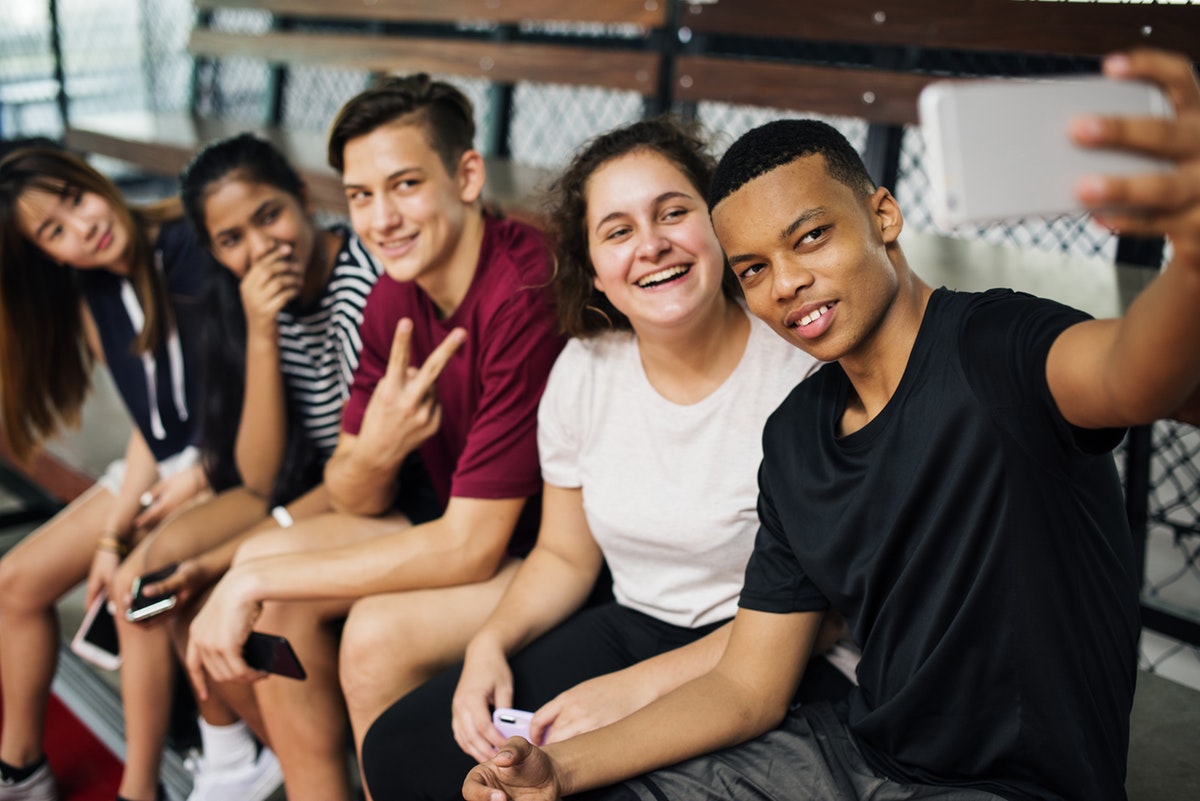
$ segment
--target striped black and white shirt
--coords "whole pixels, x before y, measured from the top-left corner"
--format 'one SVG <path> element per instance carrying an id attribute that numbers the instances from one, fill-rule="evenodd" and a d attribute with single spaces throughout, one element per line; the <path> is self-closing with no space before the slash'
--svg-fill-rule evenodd
<path id="1" fill-rule="evenodd" d="M 278 325 L 281 365 L 290 404 L 298 413 L 311 441 L 324 459 L 331 455 L 338 439 L 342 408 L 348 396 L 362 345 L 358 330 L 367 298 L 383 270 L 351 230 L 340 225 L 333 228 L 344 240 L 322 296 L 304 310 L 288 308 L 278 314 Z"/>

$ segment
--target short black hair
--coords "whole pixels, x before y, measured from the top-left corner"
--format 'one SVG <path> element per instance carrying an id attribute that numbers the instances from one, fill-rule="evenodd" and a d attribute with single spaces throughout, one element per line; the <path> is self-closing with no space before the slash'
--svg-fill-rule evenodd
<path id="1" fill-rule="evenodd" d="M 875 190 L 875 186 L 858 152 L 837 129 L 826 123 L 809 119 L 773 121 L 753 129 L 735 141 L 718 163 L 709 191 L 708 202 L 710 210 L 735 191 L 753 179 L 804 156 L 819 154 L 824 157 L 827 170 L 832 177 L 857 192 L 869 194 Z"/>

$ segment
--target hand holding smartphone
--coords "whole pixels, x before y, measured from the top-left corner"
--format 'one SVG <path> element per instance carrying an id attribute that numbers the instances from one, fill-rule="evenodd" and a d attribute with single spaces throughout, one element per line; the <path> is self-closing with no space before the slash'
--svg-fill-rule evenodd
<path id="1" fill-rule="evenodd" d="M 107 593 L 100 592 L 87 611 L 80 627 L 71 642 L 71 648 L 74 653 L 103 669 L 112 671 L 118 669 L 121 663 L 118 638 L 113 616 L 108 607 Z"/>
<path id="2" fill-rule="evenodd" d="M 143 591 L 144 587 L 161 581 L 172 575 L 177 569 L 177 564 L 173 563 L 159 569 L 135 578 L 132 587 L 132 600 L 129 607 L 126 611 L 126 619 L 133 622 L 142 621 L 172 609 L 176 605 L 177 599 L 174 594 L 165 596 L 147 597 Z"/>
<path id="3" fill-rule="evenodd" d="M 1169 162 L 1126 151 L 1091 149 L 1075 145 L 1070 136 L 1071 121 L 1084 116 L 1125 117 L 1170 117 L 1171 105 L 1158 86 L 1142 82 L 1090 76 L 1041 80 L 992 79 L 933 82 L 922 91 L 919 101 L 921 127 L 926 146 L 926 166 L 930 177 L 933 220 L 943 227 L 1035 216 L 1051 216 L 1084 211 L 1075 195 L 1078 182 L 1088 175 L 1125 175 L 1168 170 Z"/>
<path id="4" fill-rule="evenodd" d="M 504 737 L 519 736 L 531 741 L 530 734 L 530 725 L 533 716 L 532 712 L 510 708 L 496 708 L 493 713 L 493 725 Z"/>

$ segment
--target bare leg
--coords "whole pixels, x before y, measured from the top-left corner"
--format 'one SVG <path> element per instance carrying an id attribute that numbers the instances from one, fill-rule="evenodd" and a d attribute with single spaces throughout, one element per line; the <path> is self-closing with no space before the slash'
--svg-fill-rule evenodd
<path id="1" fill-rule="evenodd" d="M 170 722 L 169 717 L 177 667 L 172 647 L 170 628 L 162 618 L 135 624 L 126 620 L 122 611 L 116 618 L 122 653 L 121 679 L 126 731 L 126 754 L 125 769 L 119 791 L 124 798 L 150 799 L 155 797 L 163 750 Z M 262 518 L 266 512 L 266 503 L 245 490 L 235 489 L 189 508 L 166 522 L 134 550 L 118 572 L 114 585 L 117 597 L 124 598 L 136 576 L 167 564 L 194 557 L 222 543 Z"/>
<path id="2" fill-rule="evenodd" d="M 393 593 L 365 597 L 354 604 L 343 629 L 340 653 L 340 676 L 357 750 L 370 724 L 393 703 L 447 667 L 461 660 L 467 644 L 497 604 L 520 564 L 519 560 L 509 560 L 490 580 L 462 586 Z"/>
<path id="3" fill-rule="evenodd" d="M 55 606 L 58 599 L 87 576 L 96 544 L 115 496 L 99 486 L 92 488 L 14 548 L 0 562 L 0 690 L 3 696 L 3 727 L 0 736 L 0 759 L 12 765 L 23 767 L 42 757 L 46 706 L 57 663 L 59 627 Z"/>
<path id="4" fill-rule="evenodd" d="M 309 677 L 302 683 L 282 677 L 270 677 L 254 684 L 255 694 L 272 746 L 283 768 L 289 801 L 349 801 L 350 787 L 346 766 L 348 735 L 345 708 L 338 679 L 338 625 L 350 609 L 353 600 L 265 603 L 255 629 L 285 636 L 290 641 Z M 289 529 L 264 534 L 246 543 L 238 553 L 238 561 L 274 554 L 320 549 L 378 537 L 409 525 L 403 518 L 377 519 L 343 515 L 326 515 L 306 520 Z"/>
<path id="5" fill-rule="evenodd" d="M 365 597 L 354 604 L 343 629 L 340 653 L 341 684 L 354 736 L 356 754 L 361 758 L 362 741 L 371 723 L 395 701 L 413 690 L 445 668 L 461 660 L 468 642 L 498 603 L 520 564 L 519 560 L 510 560 L 488 581 L 461 586 L 394 593 Z"/>

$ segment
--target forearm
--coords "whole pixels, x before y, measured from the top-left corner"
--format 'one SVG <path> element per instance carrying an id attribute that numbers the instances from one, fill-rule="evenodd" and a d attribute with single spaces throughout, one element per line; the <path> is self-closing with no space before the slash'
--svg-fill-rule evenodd
<path id="1" fill-rule="evenodd" d="M 544 746 L 545 751 L 555 764 L 565 795 L 605 786 L 708 752 L 743 742 L 776 726 L 783 713 L 768 716 L 752 714 L 752 708 L 738 705 L 740 687 L 737 683 L 716 672 L 701 676 L 614 724 L 565 741 Z"/>
<path id="2" fill-rule="evenodd" d="M 342 547 L 238 561 L 233 571 L 247 601 L 355 599 L 369 595 L 435 587 L 454 586 L 483 580 L 493 575 L 503 556 L 503 543 L 497 548 L 465 541 L 457 531 L 448 530 L 442 518 L 419 526 L 403 528 Z M 376 525 L 387 525 L 386 521 L 370 521 Z"/>
<path id="3" fill-rule="evenodd" d="M 157 463 L 139 431 L 135 427 L 126 448 L 124 477 L 104 525 L 104 535 L 128 542 L 134 520 L 141 508 L 141 495 L 154 484 L 157 478 Z"/>
<path id="4" fill-rule="evenodd" d="M 621 671 L 632 686 L 637 687 L 646 692 L 650 700 L 657 699 L 714 669 L 718 663 L 727 645 L 732 624 L 726 624 L 696 641 L 635 664 Z"/>
<path id="5" fill-rule="evenodd" d="M 778 615 L 740 610 L 728 634 L 728 642 L 716 667 L 612 725 L 544 748 L 555 764 L 563 796 L 606 785 L 702 754 L 742 742 L 775 727 L 783 718 L 806 665 L 820 622 L 820 613 Z"/>
<path id="6" fill-rule="evenodd" d="M 1200 265 L 1176 259 L 1134 300 L 1121 324 L 1113 349 L 1112 366 L 1106 374 L 1106 383 L 1130 423 L 1148 423 L 1160 418 L 1174 415 L 1194 400 L 1200 380 L 1200 287 Z"/>
<path id="7" fill-rule="evenodd" d="M 244 486 L 263 497 L 270 494 L 282 464 L 287 432 L 286 397 L 283 377 L 280 368 L 279 348 L 276 337 L 251 334 L 247 344 L 246 361 L 245 393 L 235 446 L 235 458 Z"/>
<path id="8" fill-rule="evenodd" d="M 324 479 L 331 507 L 336 511 L 348 514 L 367 516 L 379 515 L 390 509 L 396 493 L 396 484 L 400 463 L 377 462 L 361 449 L 352 445 L 345 448 L 340 447 L 326 465 Z"/>
<path id="9" fill-rule="evenodd" d="M 598 571 L 570 564 L 557 554 L 535 547 L 521 566 L 500 602 L 471 641 L 481 647 L 497 647 L 508 657 L 517 652 L 567 618 L 585 603 Z"/>

